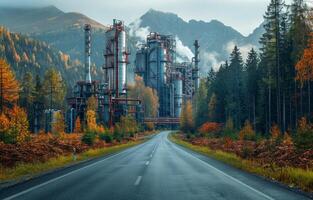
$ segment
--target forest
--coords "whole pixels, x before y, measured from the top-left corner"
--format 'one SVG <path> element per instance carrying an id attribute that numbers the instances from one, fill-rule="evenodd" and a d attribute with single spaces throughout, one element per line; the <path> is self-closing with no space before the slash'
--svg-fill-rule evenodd
<path id="1" fill-rule="evenodd" d="M 292 4 L 287 6 L 282 0 L 273 0 L 268 6 L 264 18 L 264 27 L 265 31 L 260 40 L 261 50 L 251 49 L 246 60 L 244 60 L 239 48 L 235 46 L 228 60 L 223 63 L 217 71 L 211 69 L 206 78 L 202 79 L 199 90 L 193 102 L 186 102 L 182 110 L 180 129 L 185 134 L 176 136 L 184 141 L 178 140 L 183 145 L 199 151 L 251 172 L 289 184 L 293 184 L 307 191 L 312 191 L 313 143 L 313 137 L 311 85 L 313 76 L 313 53 L 312 12 L 303 0 L 294 0 Z M 304 170 L 296 172 L 292 170 L 300 168 Z M 214 151 L 221 151 L 225 153 L 219 153 Z"/>

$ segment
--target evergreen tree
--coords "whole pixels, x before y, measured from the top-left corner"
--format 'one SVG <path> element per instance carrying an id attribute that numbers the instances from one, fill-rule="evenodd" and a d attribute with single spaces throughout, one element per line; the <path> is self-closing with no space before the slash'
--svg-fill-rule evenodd
<path id="1" fill-rule="evenodd" d="M 240 128 L 241 124 L 245 121 L 243 94 L 244 89 L 243 84 L 243 62 L 241 54 L 237 46 L 235 46 L 233 52 L 231 53 L 230 60 L 230 64 L 228 70 L 227 85 L 228 93 L 226 97 L 226 112 L 228 116 L 228 117 L 232 117 L 234 119 L 234 123 L 236 128 Z"/>
<path id="2" fill-rule="evenodd" d="M 257 53 L 254 49 L 251 49 L 251 50 L 248 55 L 245 66 L 246 68 L 246 90 L 247 92 L 246 97 L 247 102 L 246 103 L 248 111 L 248 117 L 249 121 L 253 122 L 253 126 L 255 129 L 256 125 L 256 103 L 257 99 L 258 83 L 259 79 L 258 72 L 258 67 L 259 61 Z"/>

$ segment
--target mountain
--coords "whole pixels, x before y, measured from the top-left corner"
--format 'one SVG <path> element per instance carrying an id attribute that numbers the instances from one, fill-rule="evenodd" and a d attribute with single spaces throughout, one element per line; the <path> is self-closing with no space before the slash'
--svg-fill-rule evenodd
<path id="1" fill-rule="evenodd" d="M 82 79 L 83 65 L 77 60 L 72 61 L 69 56 L 69 55 L 58 50 L 53 47 L 45 42 L 40 41 L 21 34 L 16 33 L 12 33 L 3 27 L 0 27 L 0 58 L 5 58 L 10 65 L 13 69 L 18 80 L 22 80 L 23 75 L 27 72 L 31 72 L 34 76 L 38 74 L 42 77 L 49 67 L 54 67 L 58 70 L 69 85 L 73 85 L 76 81 Z M 93 65 L 93 76 L 98 76 L 94 66 Z"/>
<path id="2" fill-rule="evenodd" d="M 79 13 L 70 12 L 66 13 L 53 6 L 47 6 L 49 7 L 27 8 L 0 8 L 0 25 L 7 27 L 12 32 L 27 34 L 30 37 L 44 41 L 56 48 L 70 55 L 72 60 L 77 59 L 82 62 L 84 58 L 84 32 L 83 30 L 84 24 L 89 23 L 92 27 L 92 53 L 92 61 L 100 68 L 104 62 L 104 58 L 102 53 L 104 48 L 104 42 L 103 35 L 107 28 L 101 24 Z"/>
<path id="3" fill-rule="evenodd" d="M 179 41 L 193 52 L 193 44 L 195 39 L 199 40 L 201 48 L 201 60 L 200 64 L 202 73 L 206 73 L 210 67 L 218 67 L 222 61 L 228 59 L 230 53 L 234 46 L 237 45 L 241 48 L 244 58 L 251 47 L 258 48 L 260 43 L 258 43 L 260 36 L 263 32 L 263 27 L 261 26 L 255 30 L 252 34 L 246 37 L 231 27 L 225 25 L 217 20 L 213 20 L 209 22 L 191 20 L 187 22 L 185 21 L 176 14 L 158 11 L 151 9 L 150 10 L 129 26 L 133 29 L 131 32 L 137 39 L 142 41 L 144 40 L 143 33 L 147 33 L 151 31 L 163 34 L 172 35 L 176 36 Z"/>
<path id="4" fill-rule="evenodd" d="M 177 44 L 177 49 L 180 60 L 190 60 L 193 55 L 193 44 L 195 39 L 199 39 L 201 52 L 200 56 L 201 60 L 200 65 L 202 74 L 204 74 L 212 67 L 217 68 L 224 61 L 229 58 L 229 55 L 235 45 L 238 45 L 245 58 L 250 49 L 259 47 L 258 41 L 264 30 L 262 26 L 258 27 L 253 33 L 246 37 L 239 32 L 217 20 L 213 20 L 209 22 L 193 20 L 186 22 L 176 14 L 158 11 L 151 9 L 150 10 L 128 26 L 129 36 L 129 47 L 131 51 L 128 81 L 133 79 L 134 60 L 136 52 L 136 44 L 143 42 L 150 31 L 158 32 L 162 34 L 170 34 L 176 36 Z M 48 7 L 34 8 L 0 8 L 0 24 L 7 27 L 13 32 L 26 34 L 31 37 L 45 42 L 53 47 L 69 55 L 72 61 L 77 59 L 83 63 L 84 59 L 84 36 L 83 25 L 88 22 L 93 27 L 92 32 L 92 51 L 91 60 L 96 66 L 98 73 L 101 73 L 101 67 L 104 63 L 103 53 L 105 42 L 104 34 L 108 27 L 104 26 L 82 14 L 78 13 L 66 13 L 53 6 Z"/>

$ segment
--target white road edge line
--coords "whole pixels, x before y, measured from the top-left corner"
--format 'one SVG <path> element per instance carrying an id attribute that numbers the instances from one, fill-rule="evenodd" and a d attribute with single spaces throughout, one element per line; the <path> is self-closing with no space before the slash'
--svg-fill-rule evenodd
<path id="1" fill-rule="evenodd" d="M 138 186 L 140 184 L 142 177 L 143 176 L 138 176 L 134 184 L 136 186 Z"/>
<path id="2" fill-rule="evenodd" d="M 146 165 L 149 165 L 150 161 L 148 161 L 144 164 Z"/>
<path id="3" fill-rule="evenodd" d="M 176 148 L 188 154 L 192 157 L 195 158 L 212 169 L 223 175 L 236 182 L 242 185 L 243 186 L 244 186 L 258 194 L 264 197 L 269 200 L 275 200 L 275 199 L 271 197 L 256 189 L 255 189 L 239 180 L 227 174 L 211 165 L 197 157 L 190 153 L 180 148 L 179 149 L 176 145 L 172 145 Z"/>
<path id="4" fill-rule="evenodd" d="M 23 191 L 10 196 L 3 199 L 4 200 L 10 200 L 15 198 L 32 191 L 37 189 L 41 187 L 56 181 L 70 175 L 75 173 L 79 171 L 90 167 L 95 165 L 99 163 L 115 157 L 126 152 L 133 148 L 131 148 L 118 153 L 102 159 L 98 161 L 86 166 L 75 170 L 61 176 L 57 177 L 45 182 L 38 185 L 32 187 Z M 137 148 L 147 143 L 143 143 L 138 146 L 134 147 Z"/>

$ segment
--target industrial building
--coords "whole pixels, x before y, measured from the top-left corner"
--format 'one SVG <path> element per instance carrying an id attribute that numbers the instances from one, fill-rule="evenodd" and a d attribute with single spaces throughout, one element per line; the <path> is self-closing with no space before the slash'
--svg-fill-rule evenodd
<path id="1" fill-rule="evenodd" d="M 199 62 L 199 45 L 197 39 L 194 44 L 195 50 L 195 57 L 189 62 L 180 63 L 176 62 L 176 42 L 172 35 L 162 35 L 152 31 L 147 37 L 146 44 L 141 45 L 136 54 L 136 60 L 135 64 L 136 68 L 136 73 L 143 78 L 145 85 L 154 89 L 157 91 L 159 98 L 159 109 L 158 118 L 178 118 L 180 115 L 183 101 L 192 99 L 199 86 L 199 70 L 198 66 Z"/>
<path id="2" fill-rule="evenodd" d="M 129 53 L 127 47 L 125 27 L 123 22 L 118 20 L 113 20 L 113 25 L 105 32 L 104 60 L 104 64 L 103 68 L 105 75 L 102 80 L 92 80 L 90 71 L 91 61 L 90 57 L 91 55 L 91 26 L 87 23 L 84 28 L 85 34 L 85 80 L 78 81 L 74 88 L 74 91 L 72 97 L 68 98 L 68 103 L 70 108 L 67 113 L 68 132 L 73 132 L 76 120 L 78 116 L 84 125 L 86 121 L 86 112 L 88 99 L 93 96 L 96 97 L 98 104 L 98 122 L 108 126 L 113 126 L 116 121 L 117 123 L 122 115 L 132 115 L 137 121 L 141 122 L 143 119 L 140 99 L 131 99 L 127 97 L 127 81 L 126 77 L 127 66 L 129 63 L 128 59 Z"/>

